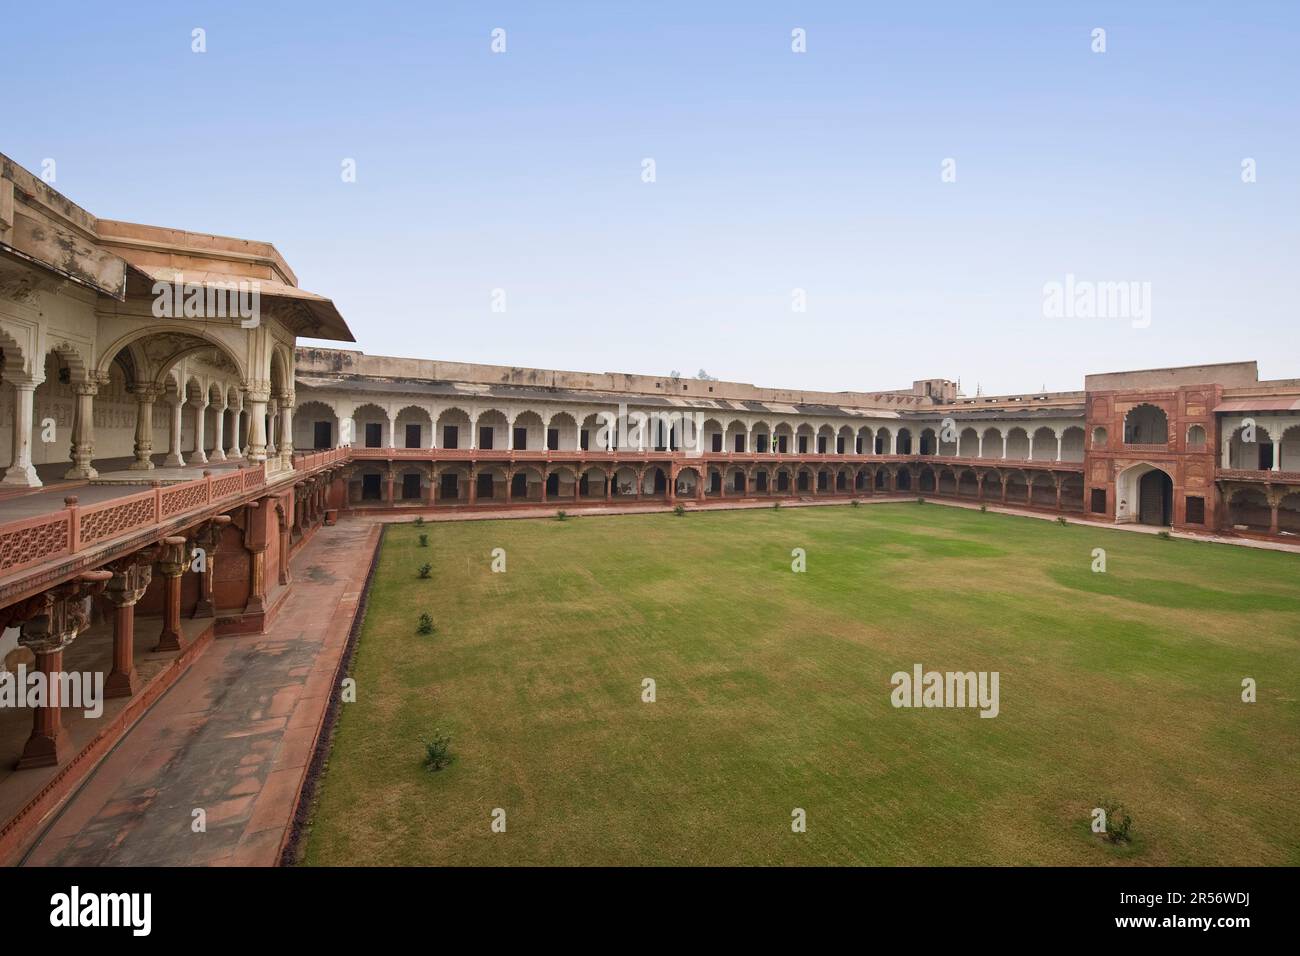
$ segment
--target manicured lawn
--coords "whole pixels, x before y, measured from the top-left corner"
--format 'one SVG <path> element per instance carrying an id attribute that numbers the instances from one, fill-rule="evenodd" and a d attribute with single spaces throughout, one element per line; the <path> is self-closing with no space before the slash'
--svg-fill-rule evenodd
<path id="1" fill-rule="evenodd" d="M 1300 864 L 1300 557 L 908 502 L 756 511 L 390 526 L 354 665 L 358 701 L 344 707 L 306 850 L 311 864 Z M 1000 715 L 982 720 L 974 710 L 893 708 L 890 677 L 917 664 L 939 671 L 999 671 Z M 1134 819 L 1134 843 L 1114 848 L 1089 832 L 1090 810 L 1106 798 L 1124 803 Z M 437 727 L 453 735 L 454 763 L 435 774 L 422 769 L 423 741 Z M 791 549 L 807 549 L 807 572 L 791 573 Z M 1258 681 L 1258 703 L 1240 701 L 1244 677 Z M 492 549 L 506 549 L 507 573 L 490 572 Z M 436 635 L 415 634 L 421 611 L 432 614 Z M 807 833 L 791 832 L 791 810 L 807 811 Z M 1092 573 L 1093 548 L 1106 549 L 1107 573 Z M 490 831 L 493 808 L 506 810 L 506 833 Z M 644 677 L 657 683 L 657 701 L 641 702 Z M 415 569 L 427 560 L 435 564 L 431 580 L 419 580 Z"/>

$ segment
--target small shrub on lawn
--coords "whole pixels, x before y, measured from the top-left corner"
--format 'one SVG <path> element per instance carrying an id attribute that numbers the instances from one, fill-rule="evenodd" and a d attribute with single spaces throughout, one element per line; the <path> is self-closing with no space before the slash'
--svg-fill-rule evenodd
<path id="1" fill-rule="evenodd" d="M 1158 533 L 1158 537 L 1164 540 L 1172 540 L 1172 534 L 1168 531 L 1161 531 Z"/>
<path id="2" fill-rule="evenodd" d="M 423 579 L 429 578 L 432 570 L 432 565 L 426 562 L 426 563 L 420 566 L 418 570 L 419 577 Z"/>
<path id="3" fill-rule="evenodd" d="M 851 502 L 852 507 L 859 507 L 861 503 L 858 499 L 853 499 Z"/>
<path id="4" fill-rule="evenodd" d="M 1105 802 L 1100 805 L 1105 813 L 1106 839 L 1113 844 L 1124 844 L 1131 842 L 1131 835 L 1132 819 L 1122 804 L 1111 802 Z"/>
<path id="5" fill-rule="evenodd" d="M 1058 516 L 1057 519 L 1058 523 L 1064 526 L 1068 524 L 1068 519 L 1063 516 Z"/>
<path id="6" fill-rule="evenodd" d="M 433 633 L 435 629 L 433 621 L 429 613 L 425 612 L 420 615 L 417 626 L 417 633 L 421 635 L 429 635 Z"/>
<path id="7" fill-rule="evenodd" d="M 418 527 L 422 527 L 425 523 L 422 516 L 417 516 L 414 520 L 414 525 Z"/>
<path id="8" fill-rule="evenodd" d="M 433 737 L 425 742 L 425 755 L 423 763 L 426 770 L 433 772 L 445 768 L 451 761 L 450 746 L 451 740 L 450 736 L 435 730 Z"/>
<path id="9" fill-rule="evenodd" d="M 782 504 L 780 500 L 773 501 L 772 508 L 775 510 L 780 510 Z"/>
<path id="10" fill-rule="evenodd" d="M 681 504 L 677 504 L 673 509 L 673 513 L 678 516 L 683 516 L 686 512 L 685 506 Z"/>
<path id="11" fill-rule="evenodd" d="M 555 516 L 557 520 L 561 521 L 565 521 L 567 517 L 567 512 L 561 509 L 557 511 Z"/>
<path id="12" fill-rule="evenodd" d="M 982 512 L 987 512 L 988 508 L 986 504 L 981 504 L 979 510 Z"/>
<path id="13" fill-rule="evenodd" d="M 921 505 L 925 504 L 925 500 L 923 497 L 919 497 L 916 499 L 917 505 Z"/>
<path id="14" fill-rule="evenodd" d="M 428 547 L 428 535 L 422 532 L 419 536 L 419 547 Z"/>

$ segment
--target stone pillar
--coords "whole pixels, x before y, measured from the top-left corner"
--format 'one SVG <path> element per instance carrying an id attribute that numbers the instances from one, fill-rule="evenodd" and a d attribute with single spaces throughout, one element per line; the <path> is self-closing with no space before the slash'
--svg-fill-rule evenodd
<path id="1" fill-rule="evenodd" d="M 94 398 L 102 382 L 97 378 L 72 384 L 76 399 L 70 456 L 73 465 L 65 474 L 65 480 L 94 479 L 98 474 L 92 463 L 94 448 Z"/>
<path id="2" fill-rule="evenodd" d="M 46 679 L 46 705 L 34 709 L 32 732 L 16 765 L 16 770 L 57 765 L 67 749 L 67 733 L 61 721 L 62 701 L 59 696 L 61 688 L 57 675 L 63 668 L 63 652 L 89 624 L 84 600 L 91 590 L 81 581 L 73 581 L 45 593 L 43 611 L 22 624 L 18 643 L 34 652 L 36 669 L 42 672 Z M 111 572 L 91 572 L 83 576 L 100 584 L 111 576 Z"/>
<path id="3" fill-rule="evenodd" d="M 181 579 L 190 562 L 190 550 L 187 539 L 181 536 L 163 538 L 158 567 L 163 580 L 164 592 L 163 625 L 158 644 L 152 651 L 179 651 L 181 647 L 180 603 L 181 599 Z"/>
<path id="4" fill-rule="evenodd" d="M 268 403 L 266 416 L 267 452 L 268 459 L 278 456 L 276 430 L 278 422 L 278 401 L 273 397 Z"/>
<path id="5" fill-rule="evenodd" d="M 154 466 L 151 460 L 153 449 L 153 407 L 156 400 L 161 395 L 161 390 L 158 386 L 148 384 L 134 386 L 131 390 L 137 402 L 136 423 L 134 441 L 134 460 L 129 467 L 130 470 L 153 470 Z"/>
<path id="6" fill-rule="evenodd" d="M 280 541 L 279 582 L 283 587 L 292 583 L 292 579 L 289 568 L 290 541 L 292 525 L 292 519 L 284 499 L 280 499 L 277 503 L 277 516 L 279 521 Z"/>
<path id="7" fill-rule="evenodd" d="M 210 457 L 211 461 L 226 461 L 224 430 L 226 408 L 224 404 L 217 408 L 214 418 L 215 429 L 213 453 Z"/>
<path id="8" fill-rule="evenodd" d="M 192 617 L 197 618 L 209 618 L 215 616 L 214 593 L 214 581 L 215 559 L 220 544 L 222 529 L 233 521 L 230 515 L 219 515 L 201 527 L 195 538 L 195 545 L 203 550 L 203 559 L 200 574 L 200 584 L 199 595 Z"/>
<path id="9" fill-rule="evenodd" d="M 1062 459 L 1062 439 L 1059 433 L 1056 437 L 1056 452 L 1055 461 L 1060 462 Z"/>
<path id="10" fill-rule="evenodd" d="M 135 555 L 113 566 L 113 578 L 108 582 L 105 593 L 115 609 L 112 666 L 104 686 L 105 698 L 132 697 L 138 688 L 138 677 L 134 664 L 134 613 L 137 602 L 144 594 L 151 580 L 152 570 L 148 555 Z"/>
<path id="11" fill-rule="evenodd" d="M 164 467 L 183 467 L 185 463 L 181 450 L 182 415 L 185 402 L 184 396 L 178 395 L 172 406 L 169 427 L 169 449 L 164 463 Z"/>
<path id="12" fill-rule="evenodd" d="M 194 404 L 195 414 L 195 448 L 191 459 L 193 463 L 206 464 L 208 460 L 204 447 L 205 443 L 206 411 L 210 402 L 205 391 L 198 401 Z"/>
<path id="13" fill-rule="evenodd" d="M 386 499 L 389 507 L 395 506 L 394 486 L 395 482 L 395 471 L 390 467 L 387 471 L 385 476 L 386 480 Z"/>
<path id="14" fill-rule="evenodd" d="M 227 458 L 232 459 L 238 459 L 242 457 L 242 451 L 239 440 L 240 417 L 242 409 L 240 406 L 230 406 L 229 411 L 231 418 L 231 429 L 230 434 L 227 438 Z"/>
<path id="15" fill-rule="evenodd" d="M 477 483 L 475 470 L 472 465 L 468 470 L 468 503 L 472 505 L 477 502 Z"/>
<path id="16" fill-rule="evenodd" d="M 287 467 L 292 467 L 292 459 L 294 451 L 293 436 L 293 422 L 292 418 L 293 404 L 292 399 L 288 394 L 280 395 L 279 403 L 280 423 L 279 429 L 280 433 L 279 448 L 283 463 Z"/>
<path id="17" fill-rule="evenodd" d="M 11 466 L 7 469 L 0 483 L 6 486 L 29 487 L 40 487 L 43 482 L 38 478 L 32 462 L 32 436 L 35 381 L 14 381 L 14 410 Z"/>
<path id="18" fill-rule="evenodd" d="M 248 428 L 248 459 L 255 463 L 264 463 L 267 457 L 266 415 L 268 392 L 251 388 L 246 393 L 246 404 L 249 417 Z"/>

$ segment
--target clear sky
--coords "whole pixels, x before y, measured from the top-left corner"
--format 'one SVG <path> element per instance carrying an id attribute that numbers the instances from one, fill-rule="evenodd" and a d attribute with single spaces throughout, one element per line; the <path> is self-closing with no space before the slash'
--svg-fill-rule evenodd
<path id="1" fill-rule="evenodd" d="M 7 3 L 3 16 L 7 101 L 0 150 L 35 172 L 54 158 L 57 188 L 98 216 L 273 241 L 308 289 L 334 298 L 365 352 L 563 369 L 712 375 L 762 385 L 831 390 L 901 388 L 922 377 L 959 378 L 966 393 L 1081 388 L 1085 372 L 1258 358 L 1265 378 L 1300 376 L 1300 2 L 830 3 L 579 2 L 461 3 L 62 3 Z M 1076 281 L 1151 283 L 1148 320 L 1045 315 L 1044 283 Z M 193 29 L 205 29 L 207 53 L 191 52 Z M 793 29 L 805 29 L 807 53 L 791 52 Z M 493 29 L 505 29 L 506 52 L 491 52 Z M 793 289 L 806 291 L 806 312 L 792 311 Z M 356 160 L 356 182 L 343 182 L 342 162 Z M 1256 182 L 1241 181 L 1245 158 L 1255 160 Z M 504 289 L 506 312 L 493 312 L 493 289 Z M 655 183 L 642 182 L 644 159 L 655 161 Z M 1097 27 L 1105 29 L 1106 52 L 1092 52 Z M 942 181 L 944 160 L 955 160 L 955 182 Z"/>

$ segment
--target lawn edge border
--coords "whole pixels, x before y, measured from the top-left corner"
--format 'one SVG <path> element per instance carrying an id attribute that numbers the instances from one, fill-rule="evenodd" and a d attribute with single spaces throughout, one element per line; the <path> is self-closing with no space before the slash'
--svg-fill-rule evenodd
<path id="1" fill-rule="evenodd" d="M 326 762 L 331 751 L 341 705 L 340 696 L 333 693 L 322 719 L 311 758 L 302 782 L 288 832 L 277 861 L 277 866 L 294 866 L 301 864 L 308 832 Z M 372 586 L 389 526 L 381 523 L 346 642 L 335 670 L 333 686 L 337 687 L 342 679 L 350 670 L 365 620 Z"/>

